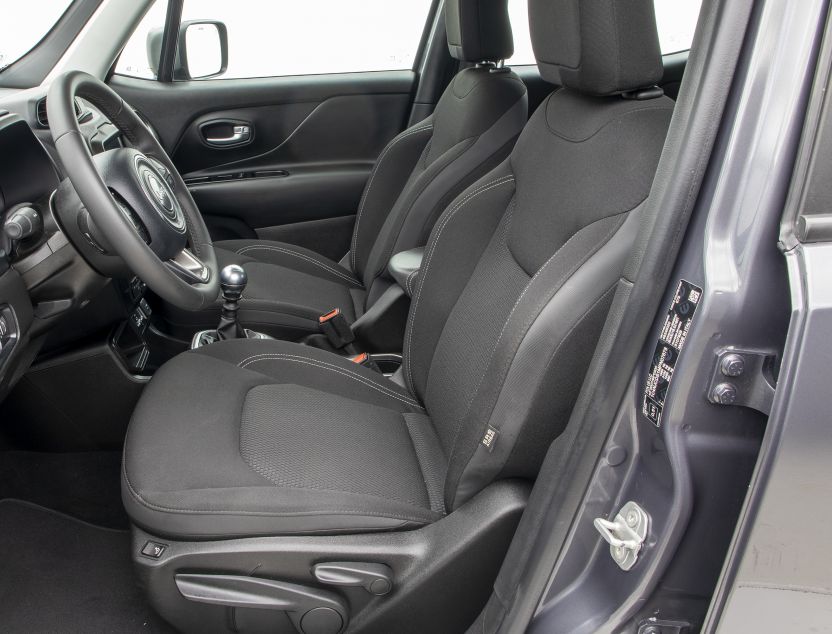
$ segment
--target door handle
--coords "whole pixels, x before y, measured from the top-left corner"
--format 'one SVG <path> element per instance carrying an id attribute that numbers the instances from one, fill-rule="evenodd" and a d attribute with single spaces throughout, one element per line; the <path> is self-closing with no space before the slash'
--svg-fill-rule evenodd
<path id="1" fill-rule="evenodd" d="M 207 144 L 216 147 L 225 147 L 242 144 L 251 140 L 252 134 L 252 130 L 250 125 L 234 125 L 232 128 L 232 134 L 224 137 L 219 137 L 206 135 L 204 138 Z"/>

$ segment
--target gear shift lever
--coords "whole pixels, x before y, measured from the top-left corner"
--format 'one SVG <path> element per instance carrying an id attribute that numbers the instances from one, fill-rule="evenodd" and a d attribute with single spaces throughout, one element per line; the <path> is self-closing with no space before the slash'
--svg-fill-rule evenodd
<path id="1" fill-rule="evenodd" d="M 237 318 L 239 303 L 247 283 L 247 275 L 242 266 L 232 264 L 223 268 L 220 273 L 220 285 L 224 302 L 222 307 L 220 323 L 217 329 L 217 336 L 219 340 L 247 338 L 247 333 Z"/>

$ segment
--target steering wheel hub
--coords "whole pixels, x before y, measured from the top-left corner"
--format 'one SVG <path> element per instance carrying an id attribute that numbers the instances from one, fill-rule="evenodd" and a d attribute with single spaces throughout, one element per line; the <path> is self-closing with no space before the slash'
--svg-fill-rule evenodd
<path id="1" fill-rule="evenodd" d="M 140 182 L 147 197 L 158 213 L 178 232 L 184 234 L 187 228 L 185 217 L 178 205 L 172 191 L 164 179 L 156 170 L 150 161 L 139 153 L 135 158 L 135 168 Z"/>

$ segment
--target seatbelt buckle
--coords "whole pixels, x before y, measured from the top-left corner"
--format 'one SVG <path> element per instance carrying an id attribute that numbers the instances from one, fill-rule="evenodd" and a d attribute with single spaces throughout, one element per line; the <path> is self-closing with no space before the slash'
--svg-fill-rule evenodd
<path id="1" fill-rule="evenodd" d="M 355 364 L 364 366 L 376 371 L 381 372 L 380 368 L 378 366 L 369 354 L 365 352 L 352 356 L 347 358 Z"/>
<path id="2" fill-rule="evenodd" d="M 319 317 L 319 326 L 321 333 L 325 335 L 331 345 L 336 349 L 344 348 L 355 341 L 355 336 L 349 323 L 338 307 L 331 311 Z"/>

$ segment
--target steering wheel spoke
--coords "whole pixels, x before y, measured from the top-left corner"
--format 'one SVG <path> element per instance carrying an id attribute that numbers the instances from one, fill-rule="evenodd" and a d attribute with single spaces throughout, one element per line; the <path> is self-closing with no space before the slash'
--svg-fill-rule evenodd
<path id="1" fill-rule="evenodd" d="M 219 291 L 216 259 L 207 227 L 184 182 L 157 139 L 130 107 L 104 83 L 82 71 L 70 71 L 55 78 L 50 88 L 47 106 L 51 131 L 60 160 L 72 186 L 68 188 L 88 212 L 91 226 L 100 232 L 100 241 L 112 248 L 104 257 L 90 249 L 89 257 L 107 270 L 120 274 L 126 268 L 141 278 L 164 300 L 185 310 L 197 310 L 217 298 Z M 127 142 L 126 146 L 93 155 L 75 117 L 74 104 L 77 97 L 87 99 L 121 131 Z M 69 216 L 77 207 L 68 195 L 66 209 Z M 119 267 L 110 262 L 120 258 L 126 267 Z M 78 242 L 86 249 L 89 245 L 81 235 Z M 205 245 L 205 249 L 195 249 L 192 245 Z"/>
<path id="2" fill-rule="evenodd" d="M 168 268 L 183 280 L 191 284 L 205 284 L 209 282 L 211 278 L 211 273 L 210 268 L 188 249 L 186 248 L 165 263 Z"/>

